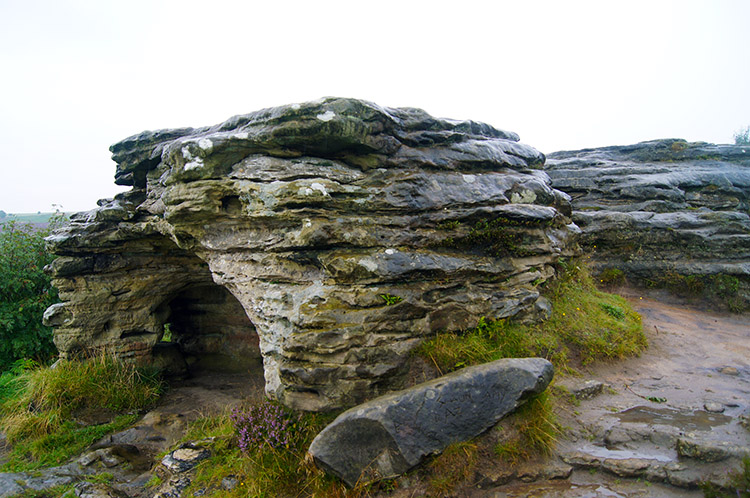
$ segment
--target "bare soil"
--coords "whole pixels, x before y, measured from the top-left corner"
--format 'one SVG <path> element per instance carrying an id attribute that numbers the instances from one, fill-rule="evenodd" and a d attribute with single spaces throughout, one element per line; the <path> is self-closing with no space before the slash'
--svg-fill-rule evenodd
<path id="1" fill-rule="evenodd" d="M 650 347 L 639 357 L 615 362 L 598 364 L 586 370 L 581 378 L 558 378 L 557 383 L 573 390 L 588 380 L 600 381 L 609 386 L 599 395 L 562 408 L 559 415 L 566 430 L 553 459 L 574 455 L 586 457 L 575 461 L 574 470 L 569 478 L 528 484 L 515 482 L 475 496 L 499 497 L 615 497 L 619 496 L 688 497 L 704 496 L 697 486 L 700 481 L 726 482 L 727 473 L 740 467 L 739 456 L 750 450 L 750 433 L 741 421 L 750 414 L 750 315 L 731 314 L 702 307 L 660 291 L 624 288 L 618 290 L 642 316 Z M 703 452 L 694 457 L 679 454 L 675 446 L 678 440 L 695 442 L 698 449 L 724 451 L 730 458 L 720 459 L 721 454 Z M 632 477 L 623 477 L 644 462 L 652 462 L 651 467 Z"/>

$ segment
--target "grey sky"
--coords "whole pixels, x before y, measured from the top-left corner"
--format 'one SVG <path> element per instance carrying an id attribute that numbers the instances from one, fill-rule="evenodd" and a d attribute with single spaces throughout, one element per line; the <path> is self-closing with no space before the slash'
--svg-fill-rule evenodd
<path id="1" fill-rule="evenodd" d="M 10 212 L 46 211 L 56 202 L 68 210 L 91 209 L 98 198 L 110 197 L 122 189 L 113 184 L 114 167 L 107 146 L 144 129 L 215 124 L 233 115 L 271 106 L 317 99 L 328 95 L 364 98 L 382 105 L 421 107 L 435 116 L 476 119 L 520 134 L 521 140 L 544 152 L 672 137 L 721 143 L 731 142 L 733 132 L 750 123 L 750 2 L 744 0 L 682 1 L 436 1 L 210 1 L 0 0 L 0 209 Z"/>

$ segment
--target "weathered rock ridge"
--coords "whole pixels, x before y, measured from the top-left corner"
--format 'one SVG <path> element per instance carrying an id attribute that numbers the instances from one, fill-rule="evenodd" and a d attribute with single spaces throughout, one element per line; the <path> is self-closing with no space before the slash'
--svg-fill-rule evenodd
<path id="1" fill-rule="evenodd" d="M 268 394 L 293 407 L 316 410 L 350 405 L 400 386 L 410 352 L 431 332 L 472 327 L 479 317 L 532 317 L 542 308 L 535 285 L 551 276 L 558 257 L 573 253 L 576 227 L 571 224 L 569 196 L 550 187 L 541 152 L 518 142 L 518 136 L 481 123 L 437 119 L 416 108 L 393 109 L 358 100 L 332 98 L 280 107 L 234 117 L 214 127 L 143 132 L 112 146 L 117 183 L 134 187 L 92 211 L 73 215 L 71 225 L 49 237 L 50 246 L 58 256 L 50 269 L 63 302 L 49 309 L 45 320 L 56 328 L 54 341 L 63 355 L 74 355 L 105 347 L 142 361 L 170 362 L 178 349 L 190 366 L 237 364 L 262 355 Z M 157 347 L 167 324 L 178 347 Z"/>
<path id="2" fill-rule="evenodd" d="M 551 153 L 545 166 L 554 186 L 572 196 L 574 221 L 582 230 L 581 245 L 593 250 L 592 260 L 599 269 L 618 268 L 632 278 L 647 283 L 658 283 L 667 277 L 725 275 L 733 278 L 717 282 L 720 293 L 738 285 L 739 299 L 750 303 L 750 147 L 666 139 L 629 145 Z"/>

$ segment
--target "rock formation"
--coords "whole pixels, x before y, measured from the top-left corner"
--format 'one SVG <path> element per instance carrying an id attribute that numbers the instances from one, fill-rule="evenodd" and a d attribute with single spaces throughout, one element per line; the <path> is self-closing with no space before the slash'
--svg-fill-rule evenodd
<path id="1" fill-rule="evenodd" d="M 568 196 L 550 187 L 541 152 L 518 142 L 518 136 L 481 123 L 437 119 L 416 108 L 390 109 L 359 100 L 329 98 L 315 102 L 268 109 L 236 117 L 212 127 L 144 132 L 112 146 L 117 184 L 133 186 L 130 191 L 101 202 L 98 209 L 73 216 L 71 224 L 48 239 L 58 256 L 50 269 L 63 302 L 47 310 L 46 322 L 55 327 L 55 343 L 64 357 L 106 347 L 143 362 L 157 359 L 166 324 L 188 361 L 243 365 L 244 360 L 262 357 L 268 394 L 292 407 L 316 410 L 350 405 L 400 386 L 410 352 L 428 334 L 474 326 L 478 317 L 531 317 L 542 308 L 535 285 L 553 275 L 552 264 L 575 248 Z"/>
<path id="2" fill-rule="evenodd" d="M 375 480 L 397 477 L 420 463 L 427 457 L 441 452 L 452 443 L 470 440 L 488 429 L 530 397 L 545 390 L 553 376 L 553 365 L 542 357 L 500 360 L 460 370 L 400 392 L 386 395 L 350 409 L 340 415 L 313 440 L 309 450 L 318 465 L 341 478 L 350 486 Z"/>
<path id="3" fill-rule="evenodd" d="M 658 285 L 666 279 L 677 285 L 715 285 L 718 293 L 735 302 L 729 304 L 741 308 L 750 304 L 750 147 L 689 142 L 670 138 L 631 145 L 551 153 L 545 167 L 555 187 L 571 195 L 574 209 L 573 219 L 582 230 L 581 244 L 592 251 L 592 260 L 599 269 L 618 269 L 637 281 Z M 707 282 L 684 278 L 712 276 Z"/>

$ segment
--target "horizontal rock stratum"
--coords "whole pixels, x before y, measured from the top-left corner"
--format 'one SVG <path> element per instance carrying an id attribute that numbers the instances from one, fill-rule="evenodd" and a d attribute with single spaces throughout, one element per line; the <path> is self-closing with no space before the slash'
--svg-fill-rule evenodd
<path id="1" fill-rule="evenodd" d="M 750 146 L 713 144 L 672 139 L 662 139 L 630 145 L 551 153 L 545 167 L 555 187 L 571 195 L 574 209 L 573 219 L 582 230 L 581 244 L 592 251 L 592 261 L 598 269 L 617 268 L 637 281 L 655 285 L 672 278 L 677 285 L 684 276 L 721 277 L 707 280 L 719 297 L 732 300 L 729 305 L 737 308 L 750 307 Z"/>
<path id="2" fill-rule="evenodd" d="M 47 311 L 46 322 L 56 327 L 55 342 L 64 357 L 106 347 L 142 361 L 173 362 L 175 348 L 154 348 L 167 329 L 190 365 L 242 365 L 245 360 L 262 357 L 267 393 L 291 407 L 314 410 L 348 406 L 401 386 L 411 352 L 424 337 L 438 331 L 462 329 L 475 325 L 478 318 L 533 317 L 539 310 L 537 285 L 550 277 L 559 257 L 573 253 L 577 229 L 571 222 L 569 196 L 550 187 L 542 153 L 519 142 L 518 136 L 481 123 L 433 118 L 422 110 L 384 108 L 362 100 L 327 98 L 315 102 L 277 107 L 239 116 L 212 127 L 143 132 L 112 146 L 116 183 L 133 187 L 92 211 L 73 215 L 71 224 L 48 239 L 57 256 L 50 270 L 64 302 Z"/>

